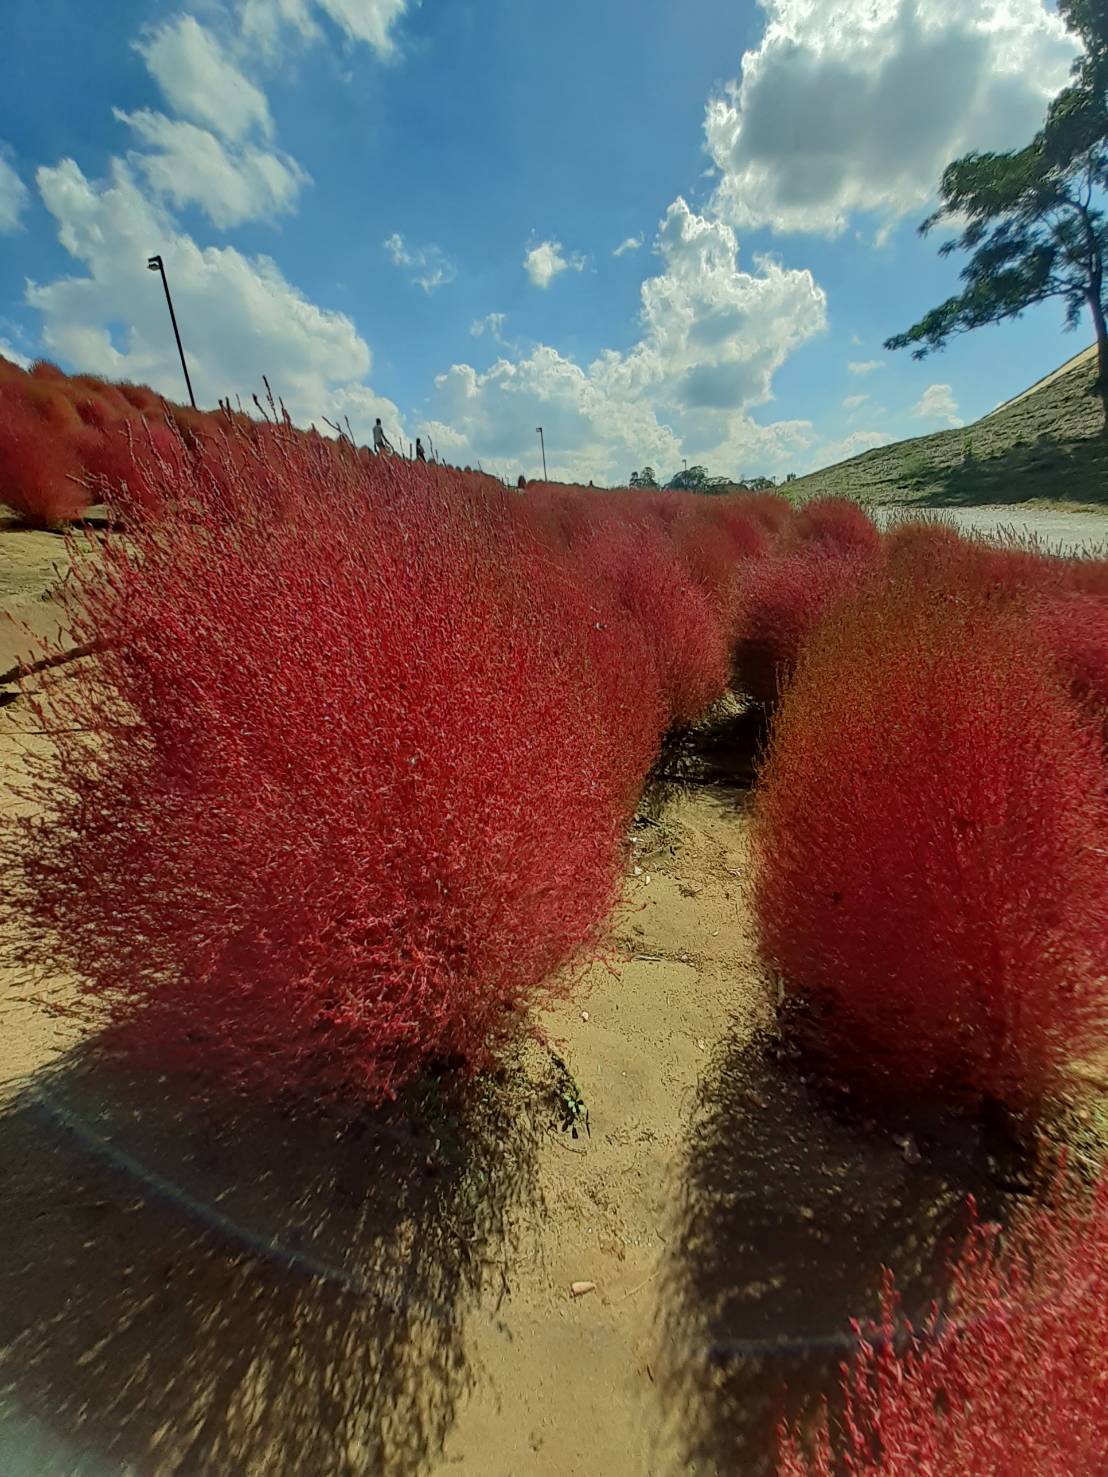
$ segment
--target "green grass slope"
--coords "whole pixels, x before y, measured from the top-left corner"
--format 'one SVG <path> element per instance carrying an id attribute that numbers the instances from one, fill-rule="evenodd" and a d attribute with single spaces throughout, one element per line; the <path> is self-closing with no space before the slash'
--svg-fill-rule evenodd
<path id="1" fill-rule="evenodd" d="M 801 502 L 817 496 L 842 495 L 867 503 L 941 508 L 1030 502 L 1108 511 L 1108 438 L 1101 436 L 1102 416 L 1099 400 L 1090 392 L 1096 371 L 1095 358 L 1085 354 L 973 425 L 891 444 L 796 480 L 787 493 Z"/>

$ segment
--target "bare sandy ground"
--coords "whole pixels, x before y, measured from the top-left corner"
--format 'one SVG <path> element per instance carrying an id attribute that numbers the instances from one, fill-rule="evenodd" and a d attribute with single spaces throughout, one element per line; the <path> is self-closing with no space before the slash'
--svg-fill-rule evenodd
<path id="1" fill-rule="evenodd" d="M 444 1084 L 423 1084 L 391 1111 L 344 1121 L 193 1101 L 189 1083 L 100 1064 L 71 1025 L 43 1013 L 10 978 L 0 985 L 0 1472 L 9 1477 L 122 1473 L 523 1477 L 667 1477 L 764 1472 L 777 1418 L 833 1376 L 849 1318 L 869 1309 L 885 1262 L 925 1299 L 936 1257 L 960 1224 L 965 1193 L 973 1188 L 988 1214 L 1002 1192 L 1003 1168 L 978 1130 L 941 1128 L 915 1139 L 841 1111 L 806 1070 L 785 1056 L 772 1028 L 774 992 L 756 965 L 745 897 L 750 797 L 741 790 L 706 786 L 679 797 L 657 821 L 641 823 L 608 955 L 472 1099 L 459 1107 Z M 42 534 L 0 538 L 0 597 L 41 623 L 57 616 L 47 599 L 60 543 Z M 0 707 L 0 773 L 10 780 L 36 734 L 24 703 Z M 571 1077 L 589 1110 L 575 1137 L 559 1121 Z"/>

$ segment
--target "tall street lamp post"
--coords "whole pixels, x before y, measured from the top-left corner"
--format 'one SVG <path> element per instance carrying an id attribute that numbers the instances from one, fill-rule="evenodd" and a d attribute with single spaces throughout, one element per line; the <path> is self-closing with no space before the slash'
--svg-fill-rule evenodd
<path id="1" fill-rule="evenodd" d="M 149 257 L 147 264 L 148 270 L 160 272 L 177 346 L 192 408 L 197 408 L 178 325 L 161 254 Z"/>

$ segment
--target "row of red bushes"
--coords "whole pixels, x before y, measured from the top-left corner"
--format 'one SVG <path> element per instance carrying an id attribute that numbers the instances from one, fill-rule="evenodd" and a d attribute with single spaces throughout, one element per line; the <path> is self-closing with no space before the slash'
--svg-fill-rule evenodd
<path id="1" fill-rule="evenodd" d="M 990 1094 L 1034 1108 L 1070 1058 L 1097 1040 L 1104 1024 L 1105 813 L 1101 743 L 1108 706 L 1107 565 L 967 542 L 943 526 L 906 526 L 883 539 L 859 507 L 833 499 L 794 510 L 781 498 L 535 488 L 522 497 L 491 480 L 379 459 L 288 426 L 223 416 L 198 431 L 149 420 L 118 440 L 127 460 L 103 486 L 129 530 L 73 595 L 73 636 L 107 648 L 95 676 L 65 688 L 64 727 L 101 734 L 99 747 L 63 743 L 18 842 L 23 904 L 42 926 L 24 930 L 27 957 L 60 957 L 116 1015 L 176 998 L 215 1021 L 228 979 L 316 1076 L 342 1032 L 367 1092 L 386 1090 L 428 1054 L 478 1056 L 493 1016 L 513 997 L 500 973 L 517 971 L 523 998 L 592 938 L 614 893 L 623 824 L 667 729 L 692 725 L 730 683 L 771 705 L 788 679 L 760 791 L 756 904 L 765 955 L 791 985 L 825 1001 L 836 1065 L 911 1092 Z M 538 887 L 535 835 L 548 825 L 549 849 L 581 884 Z M 17 381 L 78 403 L 78 387 L 51 371 Z M 436 938 L 418 988 L 405 938 Z M 322 1031 L 314 1056 L 281 1013 Z M 519 916 L 508 926 L 506 904 L 484 913 L 495 897 L 518 896 Z M 366 805 L 353 862 L 348 818 Z M 421 883 L 396 863 L 402 835 Z M 502 784 L 512 824 L 486 799 Z M 408 1004 L 414 989 L 438 1024 Z M 283 1055 L 270 1037 L 259 1059 Z M 187 898 L 209 898 L 211 919 Z"/>
<path id="2" fill-rule="evenodd" d="M 566 980 L 556 971 L 594 943 L 617 895 L 626 826 L 666 729 L 692 724 L 727 687 L 745 563 L 765 555 L 792 515 L 777 499 L 736 504 L 542 489 L 528 497 L 442 469 L 363 457 L 283 424 L 242 427 L 229 421 L 202 441 L 134 439 L 134 469 L 108 494 L 127 531 L 107 538 L 93 562 L 77 561 L 67 597 L 70 640 L 100 653 L 82 679 L 58 685 L 40 716 L 57 744 L 32 762 L 27 811 L 7 823 L 2 844 L 23 964 L 76 976 L 91 1016 L 156 1056 L 180 1054 L 256 1084 L 380 1099 L 430 1060 L 480 1065 L 519 1012 Z"/>
<path id="3" fill-rule="evenodd" d="M 1108 912 L 1108 564 L 968 541 L 943 526 L 907 525 L 883 539 L 861 509 L 833 500 L 794 511 L 780 498 L 706 498 L 539 487 L 520 497 L 488 479 L 365 458 L 338 442 L 227 416 L 193 427 L 160 408 L 139 425 L 92 428 L 122 450 L 100 483 L 128 528 L 77 570 L 69 594 L 71 637 L 101 654 L 39 709 L 56 749 L 30 759 L 29 806 L 4 822 L 0 852 L 10 884 L 3 906 L 27 968 L 76 976 L 89 1014 L 159 1060 L 183 1057 L 255 1086 L 380 1099 L 430 1062 L 483 1064 L 525 1009 L 568 983 L 561 967 L 594 945 L 619 888 L 625 827 L 666 729 L 693 724 L 730 683 L 778 709 L 757 803 L 755 903 L 764 954 L 790 987 L 823 1002 L 824 1047 L 839 1072 L 896 1094 L 995 1098 L 1032 1112 L 1059 1086 L 1068 1061 L 1104 1041 Z M 901 1357 L 893 1308 L 846 1378 L 845 1454 L 824 1429 L 810 1458 L 791 1437 L 781 1458 L 788 1473 L 1003 1472 L 1093 1473 L 1105 1440 L 1100 1364 L 1108 1236 L 1102 1191 L 1092 1211 L 1034 1216 L 1001 1256 L 980 1232 L 956 1275 L 955 1297 L 968 1337 L 939 1325 Z M 0 458 L 27 444 L 0 418 Z M 1042 1468 L 1009 1461 L 1016 1430 Z"/>
<path id="4" fill-rule="evenodd" d="M 258 454 L 264 456 L 268 427 L 280 416 L 276 406 L 258 406 L 258 417 L 224 407 L 212 413 L 166 401 L 147 386 L 110 382 L 91 374 L 69 376 L 49 362 L 39 361 L 26 371 L 0 356 L 0 503 L 31 527 L 53 528 L 79 518 L 107 495 L 122 514 L 138 503 L 156 502 L 163 492 L 150 478 L 156 462 L 148 453 L 170 456 L 179 442 L 198 466 L 219 477 L 223 464 Z M 304 438 L 324 454 L 352 456 L 371 467 L 376 459 L 366 447 L 286 426 L 290 433 Z M 464 476 L 465 485 L 488 485 L 496 481 L 479 473 L 453 473 L 454 480 Z"/>

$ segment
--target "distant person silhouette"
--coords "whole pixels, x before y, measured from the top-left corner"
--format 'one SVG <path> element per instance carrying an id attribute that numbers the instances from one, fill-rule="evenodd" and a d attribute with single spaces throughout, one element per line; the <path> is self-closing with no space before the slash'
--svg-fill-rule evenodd
<path id="1" fill-rule="evenodd" d="M 415 454 L 417 461 L 422 462 L 426 461 L 425 451 L 422 444 L 421 439 L 417 437 L 415 444 Z"/>
<path id="2" fill-rule="evenodd" d="M 378 417 L 373 428 L 373 441 L 375 453 L 379 455 L 393 454 L 393 448 L 384 432 L 380 417 Z"/>

